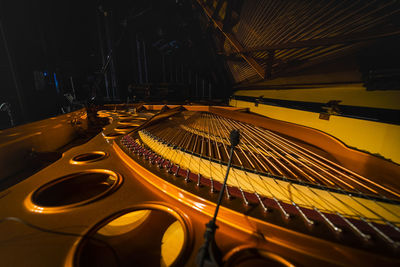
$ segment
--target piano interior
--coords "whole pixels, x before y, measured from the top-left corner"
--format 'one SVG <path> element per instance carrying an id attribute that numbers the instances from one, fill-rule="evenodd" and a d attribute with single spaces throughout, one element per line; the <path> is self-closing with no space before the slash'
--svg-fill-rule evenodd
<path id="1" fill-rule="evenodd" d="M 0 256 L 2 266 L 322 266 L 400 266 L 400 74 L 399 61 L 400 6 L 398 1 L 285 1 L 193 0 L 131 4 L 140 12 L 126 15 L 127 33 L 122 33 L 116 44 L 129 42 L 122 37 L 129 35 L 133 45 L 136 81 L 126 88 L 114 86 L 116 66 L 121 58 L 111 52 L 126 53 L 127 47 L 115 45 L 103 54 L 103 65 L 93 84 L 94 97 L 84 101 L 75 95 L 81 89 L 72 85 L 71 102 L 56 113 L 37 119 L 24 119 L 24 113 L 36 112 L 30 105 L 3 103 L 0 109 L 6 113 L 0 136 Z M 178 49 L 186 42 L 151 41 L 151 37 L 138 37 L 138 32 L 149 29 L 145 24 L 165 20 L 156 16 L 164 9 L 182 11 L 197 27 L 191 34 L 204 36 L 206 54 L 197 54 L 194 43 L 188 46 L 190 58 Z M 99 41 L 104 45 L 110 40 L 109 30 L 119 26 L 109 24 L 109 14 L 99 7 Z M 7 38 L 7 25 L 11 20 L 4 12 L 0 12 L 1 37 L 6 51 L 13 41 Z M 124 8 L 123 4 L 107 4 L 103 8 L 116 11 Z M 235 145 L 231 134 L 239 131 L 239 143 Z M 14 91 L 28 97 L 16 82 Z M 8 56 L 11 73 L 16 74 L 11 63 L 19 63 Z M 55 71 L 51 90 L 58 89 Z M 144 25 L 128 26 L 134 19 Z M 203 64 L 200 72 L 191 67 Z M 207 70 L 203 62 L 213 62 Z"/>

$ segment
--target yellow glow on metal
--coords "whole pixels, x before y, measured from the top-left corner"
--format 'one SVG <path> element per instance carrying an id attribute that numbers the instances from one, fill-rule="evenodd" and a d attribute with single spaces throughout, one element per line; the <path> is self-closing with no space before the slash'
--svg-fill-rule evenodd
<path id="1" fill-rule="evenodd" d="M 152 210 L 137 210 L 139 211 L 134 211 L 127 214 L 121 216 L 113 220 L 99 230 L 98 233 L 104 236 L 112 236 L 121 235 L 131 231 L 141 225 L 149 216 Z"/>
<path id="2" fill-rule="evenodd" d="M 184 243 L 185 237 L 183 228 L 180 222 L 177 220 L 168 227 L 164 234 L 162 239 L 161 250 L 161 266 L 171 266 L 173 262 L 174 262 L 181 252 Z"/>
<path id="3" fill-rule="evenodd" d="M 235 95 L 242 96 L 260 97 L 285 100 L 302 101 L 320 103 L 326 103 L 332 100 L 341 100 L 340 105 L 348 105 L 364 107 L 370 107 L 392 109 L 400 109 L 400 102 L 397 100 L 400 99 L 400 91 L 396 90 L 378 91 L 367 91 L 362 84 L 349 84 L 351 85 L 331 86 L 295 89 L 263 90 L 240 90 L 234 93 Z"/>

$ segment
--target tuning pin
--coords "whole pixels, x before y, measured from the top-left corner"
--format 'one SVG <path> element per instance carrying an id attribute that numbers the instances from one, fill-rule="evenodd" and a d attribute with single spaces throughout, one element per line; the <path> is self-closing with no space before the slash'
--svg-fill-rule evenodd
<path id="1" fill-rule="evenodd" d="M 197 185 L 196 183 L 197 187 L 200 187 L 201 183 L 200 184 L 201 180 L 201 174 L 200 173 L 198 174 Z"/>
<path id="2" fill-rule="evenodd" d="M 240 188 L 239 188 L 242 195 L 243 200 L 246 206 L 250 205 L 249 204 L 249 203 L 245 195 L 244 191 Z"/>
<path id="3" fill-rule="evenodd" d="M 173 164 L 170 160 L 167 168 L 167 172 L 170 174 L 174 173 L 172 171 Z"/>
<path id="4" fill-rule="evenodd" d="M 227 199 L 231 199 L 231 197 L 228 186 L 226 185 L 225 184 L 225 188 Z"/>
<path id="5" fill-rule="evenodd" d="M 174 175 L 174 176 L 178 177 L 179 174 L 180 166 L 178 165 L 175 166 L 177 167 L 175 172 Z"/>
<path id="6" fill-rule="evenodd" d="M 214 182 L 211 176 L 210 178 L 210 192 L 213 193 L 215 192 L 214 187 Z"/>
<path id="7" fill-rule="evenodd" d="M 185 181 L 185 182 L 189 182 L 190 170 L 188 169 L 186 174 Z"/>
<path id="8" fill-rule="evenodd" d="M 159 161 L 158 165 L 159 169 L 162 169 L 163 167 L 163 165 L 165 161 L 164 157 L 163 159 L 162 157 Z"/>

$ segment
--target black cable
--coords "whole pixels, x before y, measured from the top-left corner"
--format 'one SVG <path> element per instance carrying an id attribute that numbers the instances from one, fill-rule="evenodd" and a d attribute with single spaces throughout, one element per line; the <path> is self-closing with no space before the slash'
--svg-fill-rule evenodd
<path id="1" fill-rule="evenodd" d="M 239 130 L 232 130 L 230 134 L 230 138 L 231 146 L 228 164 L 226 173 L 218 199 L 213 218 L 210 222 L 206 224 L 206 230 L 204 234 L 204 238 L 205 240 L 203 245 L 198 252 L 197 261 L 199 267 L 203 267 L 206 259 L 206 257 L 208 261 L 208 265 L 218 266 L 218 263 L 216 257 L 213 252 L 211 245 L 215 246 L 215 232 L 217 227 L 216 224 L 216 220 L 223 196 L 227 181 L 228 176 L 232 161 L 234 148 L 239 143 L 240 139 L 240 134 Z"/>
<path id="2" fill-rule="evenodd" d="M 12 221 L 17 222 L 42 232 L 60 235 L 69 236 L 80 237 L 84 239 L 89 239 L 104 245 L 111 251 L 115 260 L 117 266 L 121 266 L 119 258 L 117 253 L 115 249 L 105 241 L 92 237 L 86 234 L 80 234 L 65 232 L 48 229 L 43 228 L 39 226 L 32 224 L 20 218 L 14 217 L 7 217 L 0 219 L 0 223 L 4 222 L 5 221 Z"/>

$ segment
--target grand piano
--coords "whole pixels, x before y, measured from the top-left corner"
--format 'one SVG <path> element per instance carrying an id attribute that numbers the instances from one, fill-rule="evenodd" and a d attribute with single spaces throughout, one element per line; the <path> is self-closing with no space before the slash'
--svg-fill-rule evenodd
<path id="1" fill-rule="evenodd" d="M 398 65 L 392 66 L 387 56 L 389 50 L 399 43 L 398 13 L 400 9 L 397 1 L 380 2 L 336 1 L 192 1 L 204 23 L 213 29 L 215 41 L 235 83 L 232 96 L 222 105 L 196 101 L 181 103 L 142 102 L 95 105 L 58 116 L 0 131 L 0 257 L 3 266 L 198 266 L 207 226 L 218 205 L 215 236 L 207 249 L 205 266 L 398 266 L 400 262 L 400 120 Z M 384 57 L 371 67 L 359 63 L 367 57 Z M 231 130 L 238 130 L 241 138 L 236 146 L 232 145 L 230 137 Z M 220 191 L 224 191 L 221 205 L 217 204 Z"/>

